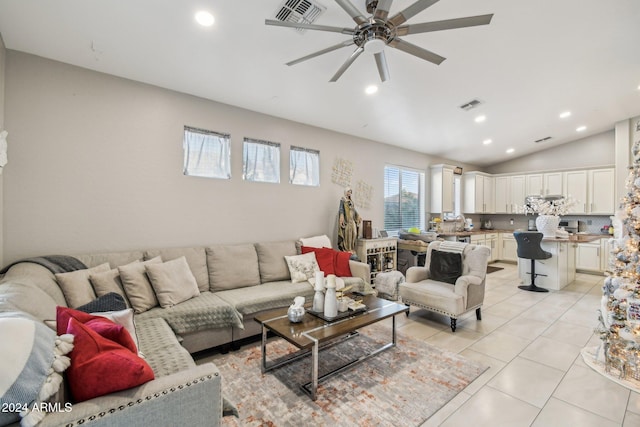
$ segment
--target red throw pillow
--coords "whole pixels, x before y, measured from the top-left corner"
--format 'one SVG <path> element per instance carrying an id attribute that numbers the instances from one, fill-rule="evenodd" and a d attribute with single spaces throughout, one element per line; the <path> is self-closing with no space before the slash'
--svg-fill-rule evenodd
<path id="1" fill-rule="evenodd" d="M 77 310 L 65 307 L 58 306 L 56 310 L 56 327 L 58 335 L 69 333 L 68 326 L 71 319 L 74 319 L 90 328 L 101 336 L 117 343 L 137 354 L 138 350 L 134 340 L 124 326 L 117 324 L 109 319 L 100 316 L 96 316 Z"/>
<path id="2" fill-rule="evenodd" d="M 113 392 L 128 389 L 142 384 L 154 379 L 154 373 L 150 366 L 134 352 L 113 341 L 103 337 L 86 325 L 71 317 L 68 323 L 67 332 L 74 335 L 74 348 L 70 354 L 71 362 L 70 366 L 66 371 L 72 395 L 77 402 L 83 401 Z"/>
<path id="3" fill-rule="evenodd" d="M 302 254 L 313 252 L 315 253 L 316 259 L 319 266 L 320 270 L 324 273 L 325 277 L 330 274 L 336 274 L 334 268 L 334 250 L 330 248 L 317 248 L 301 246 L 301 250 Z"/>
<path id="4" fill-rule="evenodd" d="M 348 252 L 334 251 L 334 267 L 335 275 L 339 277 L 352 277 L 352 273 L 351 273 L 349 261 L 352 254 Z"/>

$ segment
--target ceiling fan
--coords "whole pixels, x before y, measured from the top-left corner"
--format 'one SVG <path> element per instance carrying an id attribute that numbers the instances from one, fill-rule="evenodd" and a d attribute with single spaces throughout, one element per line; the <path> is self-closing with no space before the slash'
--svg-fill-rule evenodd
<path id="1" fill-rule="evenodd" d="M 383 82 L 389 80 L 389 72 L 384 50 L 386 45 L 438 65 L 447 58 L 403 40 L 400 36 L 475 26 L 490 24 L 493 14 L 467 17 L 415 24 L 404 24 L 411 18 L 440 0 L 419 0 L 389 18 L 389 13 L 393 0 L 366 0 L 367 12 L 371 14 L 367 19 L 350 0 L 335 0 L 356 23 L 355 28 L 342 28 L 338 27 L 303 23 L 298 23 L 269 19 L 265 20 L 266 25 L 342 33 L 351 36 L 351 39 L 286 63 L 290 66 L 341 48 L 356 45 L 356 49 L 332 77 L 330 82 L 336 82 L 361 54 L 366 51 L 374 54 L 375 59 L 380 77 Z"/>

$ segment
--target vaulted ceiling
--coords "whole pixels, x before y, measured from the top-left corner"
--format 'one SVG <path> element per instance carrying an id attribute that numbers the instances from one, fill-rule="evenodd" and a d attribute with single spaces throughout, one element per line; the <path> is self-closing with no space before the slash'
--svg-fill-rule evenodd
<path id="1" fill-rule="evenodd" d="M 409 20 L 410 24 L 494 13 L 489 25 L 403 36 L 407 41 L 448 58 L 438 66 L 387 46 L 385 50 L 391 78 L 382 84 L 372 55 L 364 52 L 335 84 L 328 81 L 354 50 L 350 45 L 290 67 L 284 63 L 350 39 L 347 34 L 265 26 L 265 19 L 273 19 L 284 0 L 134 0 L 24 0 L 0 2 L 0 32 L 8 49 L 17 50 L 304 123 L 481 166 L 491 164 L 612 129 L 615 122 L 640 115 L 640 3 L 636 0 L 541 0 L 526 2 L 507 0 L 441 0 Z M 353 28 L 356 24 L 334 0 L 310 0 L 326 8 L 314 24 Z M 198 10 L 207 10 L 215 16 L 214 26 L 202 27 L 193 20 Z M 391 15 L 411 5 L 414 0 L 394 0 Z M 481 103 L 467 112 L 459 106 L 476 99 Z M 380 86 L 376 94 L 366 95 L 364 89 L 373 84 Z M 354 5 L 365 14 L 365 0 L 352 0 Z M 569 118 L 558 117 L 564 111 L 571 111 Z M 487 118 L 481 123 L 474 121 L 480 114 Z M 537 144 L 535 140 L 552 137 Z"/>

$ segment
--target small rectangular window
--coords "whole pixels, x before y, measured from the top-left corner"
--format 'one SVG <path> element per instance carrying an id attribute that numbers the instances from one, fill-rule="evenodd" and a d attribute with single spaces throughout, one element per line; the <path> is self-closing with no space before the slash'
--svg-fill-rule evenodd
<path id="1" fill-rule="evenodd" d="M 259 182 L 280 183 L 280 144 L 272 142 L 245 138 L 243 148 L 243 179 L 248 181 Z"/>
<path id="2" fill-rule="evenodd" d="M 230 179 L 231 175 L 230 168 L 230 135 L 206 130 L 189 127 L 185 126 L 183 144 L 184 156 L 183 171 L 184 175 L 213 178 Z"/>
<path id="3" fill-rule="evenodd" d="M 422 172 L 395 166 L 385 166 L 384 175 L 384 225 L 385 229 L 391 232 L 390 235 L 396 235 L 399 231 L 414 227 L 422 229 L 424 222 L 424 186 L 425 174 Z"/>
<path id="4" fill-rule="evenodd" d="M 291 146 L 290 151 L 290 183 L 295 185 L 314 186 L 320 186 L 319 160 L 320 151 L 295 146 Z"/>

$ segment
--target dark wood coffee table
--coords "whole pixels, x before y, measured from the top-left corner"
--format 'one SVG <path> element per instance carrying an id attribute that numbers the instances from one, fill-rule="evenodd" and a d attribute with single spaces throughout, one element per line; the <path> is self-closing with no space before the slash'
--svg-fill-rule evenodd
<path id="1" fill-rule="evenodd" d="M 306 312 L 302 323 L 291 323 L 287 316 L 287 308 L 274 310 L 259 314 L 254 318 L 262 326 L 262 372 L 264 373 L 299 359 L 311 353 L 312 360 L 311 375 L 311 381 L 300 386 L 310 397 L 316 401 L 318 384 L 324 380 L 387 349 L 396 346 L 396 328 L 395 315 L 408 312 L 409 306 L 371 296 L 365 296 L 362 301 L 367 307 L 366 311 L 346 318 L 330 322 Z M 371 352 L 349 362 L 342 366 L 320 376 L 318 372 L 318 361 L 320 350 L 338 343 L 357 335 L 357 330 L 390 317 L 392 318 L 391 342 L 387 343 Z M 296 346 L 299 350 L 271 364 L 267 365 L 267 335 L 269 331 Z"/>

